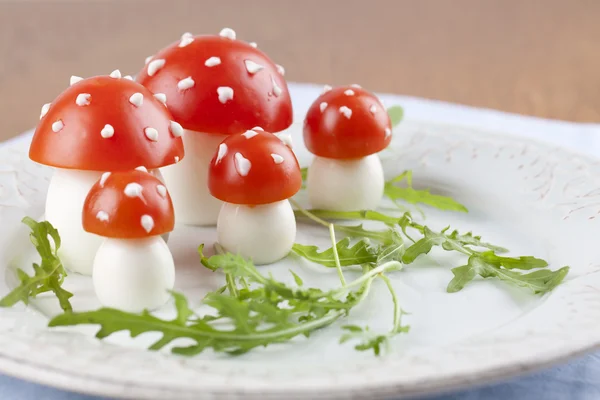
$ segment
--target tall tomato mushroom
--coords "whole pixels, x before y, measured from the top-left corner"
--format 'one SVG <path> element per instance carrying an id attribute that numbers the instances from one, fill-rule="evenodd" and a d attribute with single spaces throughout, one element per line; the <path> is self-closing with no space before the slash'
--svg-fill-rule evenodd
<path id="1" fill-rule="evenodd" d="M 101 179 L 93 186 L 85 200 L 82 222 L 84 230 L 105 238 L 94 257 L 93 283 L 96 294 L 102 305 L 132 312 L 137 312 L 158 307 L 166 302 L 174 285 L 175 271 L 173 258 L 165 242 L 160 236 L 173 230 L 174 226 L 174 210 L 168 191 L 159 179 L 145 171 L 130 171 L 113 173 L 105 179 Z"/>
<path id="2" fill-rule="evenodd" d="M 98 237 L 87 233 L 82 229 L 81 216 L 84 200 L 93 185 L 106 172 L 126 170 L 142 167 L 158 172 L 158 168 L 175 163 L 184 157 L 180 126 L 172 120 L 172 116 L 163 104 L 153 96 L 149 90 L 135 82 L 122 78 L 116 72 L 108 76 L 101 76 L 85 79 L 72 79 L 72 85 L 61 94 L 50 104 L 43 107 L 41 120 L 34 134 L 29 153 L 31 159 L 38 163 L 56 167 L 47 193 L 45 217 L 60 231 L 62 242 L 59 252 L 65 266 L 73 271 L 89 275 L 92 271 L 93 257 L 102 240 Z"/>
<path id="3" fill-rule="evenodd" d="M 316 208 L 343 211 L 350 211 L 376 208 L 382 198 L 384 186 L 384 177 L 381 163 L 376 153 L 386 148 L 391 140 L 391 121 L 384 107 L 376 96 L 356 85 L 332 89 L 328 87 L 314 102 L 309 109 L 304 122 L 303 136 L 307 149 L 316 156 L 308 169 L 307 186 L 310 204 Z"/>
<path id="4" fill-rule="evenodd" d="M 291 249 L 296 235 L 296 227 L 294 214 L 288 199 L 298 192 L 302 184 L 300 168 L 292 150 L 274 135 L 263 131 L 250 130 L 242 134 L 230 136 L 221 143 L 210 164 L 208 179 L 208 186 L 213 196 L 225 202 L 219 213 L 217 227 L 218 241 L 227 250 L 251 259 L 258 264 L 268 264 L 279 260 L 287 255 Z"/>
<path id="5" fill-rule="evenodd" d="M 162 170 L 173 199 L 179 222 L 195 225 L 214 225 L 222 203 L 210 195 L 207 188 L 207 174 L 209 163 L 218 146 L 227 135 L 242 133 L 248 129 L 259 127 L 273 133 L 282 131 L 292 124 L 292 106 L 286 82 L 283 77 L 284 69 L 273 63 L 266 54 L 249 44 L 235 39 L 235 32 L 226 28 L 218 35 L 193 36 L 186 34 L 177 42 L 163 49 L 150 59 L 136 79 L 150 90 L 164 98 L 176 121 L 187 130 L 183 138 L 187 156 L 181 163 Z"/>

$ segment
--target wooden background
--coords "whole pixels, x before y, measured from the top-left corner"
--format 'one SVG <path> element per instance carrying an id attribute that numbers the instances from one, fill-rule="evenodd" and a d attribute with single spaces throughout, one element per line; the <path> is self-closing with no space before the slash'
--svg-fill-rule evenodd
<path id="1" fill-rule="evenodd" d="M 133 75 L 142 67 L 144 58 L 188 31 L 195 33 L 217 33 L 224 25 L 234 28 L 242 40 L 254 41 L 277 62 L 285 66 L 288 80 L 336 84 L 357 82 L 372 90 L 419 96 L 557 119 L 600 122 L 600 0 L 269 0 L 109 1 L 0 1 L 0 141 L 36 125 L 42 103 L 50 101 L 67 86 L 70 75 L 106 74 L 116 68 Z"/>

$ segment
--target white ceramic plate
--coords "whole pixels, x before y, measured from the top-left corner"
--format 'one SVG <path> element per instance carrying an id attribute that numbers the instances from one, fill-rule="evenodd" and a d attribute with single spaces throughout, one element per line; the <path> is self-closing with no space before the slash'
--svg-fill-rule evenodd
<path id="1" fill-rule="evenodd" d="M 465 128 L 406 121 L 395 131 L 393 145 L 382 156 L 388 177 L 408 168 L 414 171 L 416 185 L 453 196 L 469 207 L 470 214 L 443 213 L 427 209 L 427 223 L 438 228 L 449 224 L 462 230 L 472 230 L 491 242 L 508 247 L 514 255 L 533 255 L 547 259 L 553 269 L 569 264 L 572 268 L 566 282 L 544 298 L 491 280 L 475 282 L 456 295 L 444 291 L 451 277 L 449 269 L 462 261 L 440 251 L 392 275 L 402 306 L 412 314 L 404 321 L 412 326 L 410 333 L 396 337 L 391 354 L 379 358 L 352 350 L 352 344 L 338 345 L 339 324 L 288 345 L 274 346 L 235 358 L 207 353 L 191 359 L 142 350 L 152 338 L 149 334 L 132 341 L 123 333 L 101 342 L 93 338 L 94 328 L 47 329 L 48 317 L 58 311 L 54 298 L 39 298 L 31 306 L 0 310 L 0 372 L 50 385 L 95 394 L 141 398 L 213 399 L 316 398 L 376 398 L 409 396 L 488 382 L 541 367 L 598 347 L 600 341 L 600 248 L 596 245 L 600 232 L 600 162 L 542 143 L 502 136 Z M 32 164 L 26 157 L 26 142 L 0 149 L 0 260 L 8 269 L 0 278 L 0 295 L 14 286 L 14 267 L 26 268 L 35 257 L 19 219 L 24 215 L 41 216 L 50 169 Z M 195 249 L 199 243 L 214 243 L 214 230 L 177 227 L 169 242 L 177 263 L 177 286 L 196 304 L 206 292 L 221 285 L 223 276 L 201 269 Z M 367 301 L 351 314 L 349 322 L 369 325 L 374 330 L 386 330 L 391 324 L 391 303 L 382 284 L 377 283 Z M 331 286 L 337 283 L 336 273 L 292 257 L 269 268 L 278 278 L 291 282 L 288 267 L 304 277 L 306 285 Z M 78 310 L 98 307 L 89 278 L 70 275 L 66 288 L 74 292 L 74 306 Z M 328 243 L 325 231 L 300 224 L 298 238 L 300 243 Z M 305 165 L 309 159 L 296 126 L 292 129 L 300 162 Z"/>

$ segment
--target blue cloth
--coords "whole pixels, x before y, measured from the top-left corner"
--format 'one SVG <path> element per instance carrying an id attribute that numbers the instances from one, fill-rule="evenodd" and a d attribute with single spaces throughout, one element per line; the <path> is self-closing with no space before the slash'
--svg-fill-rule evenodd
<path id="1" fill-rule="evenodd" d="M 506 382 L 458 392 L 423 398 L 419 400 L 532 400 L 540 399 L 547 400 L 600 400 L 600 353 L 595 353 L 577 359 L 569 363 L 538 373 L 514 379 Z M 0 399 L 23 400 L 106 400 L 106 398 L 76 394 L 39 385 L 0 375 Z"/>

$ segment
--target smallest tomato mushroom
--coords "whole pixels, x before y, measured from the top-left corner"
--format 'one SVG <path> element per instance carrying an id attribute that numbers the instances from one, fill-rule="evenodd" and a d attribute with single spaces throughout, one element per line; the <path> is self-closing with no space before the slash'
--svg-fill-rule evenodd
<path id="1" fill-rule="evenodd" d="M 217 224 L 218 242 L 228 251 L 251 259 L 257 264 L 269 264 L 284 258 L 290 251 L 295 240 L 296 232 L 296 225 L 293 211 L 288 199 L 298 192 L 302 184 L 301 171 L 297 160 L 292 150 L 275 135 L 255 128 L 242 134 L 229 136 L 220 144 L 210 164 L 208 180 L 208 186 L 212 195 L 224 202 L 219 214 Z"/>
<path id="2" fill-rule="evenodd" d="M 124 172 L 107 173 L 92 187 L 84 203 L 83 220 L 83 227 L 86 231 L 106 238 L 98 250 L 94 259 L 92 278 L 95 291 L 102 305 L 132 312 L 139 312 L 145 309 L 154 309 L 164 304 L 170 296 L 169 291 L 173 289 L 175 276 L 174 262 L 170 251 L 161 235 L 171 232 L 174 228 L 174 212 L 170 195 L 161 181 L 151 174 L 140 169 Z"/>
<path id="3" fill-rule="evenodd" d="M 355 85 L 332 88 L 328 87 L 315 101 L 309 109 L 304 122 L 303 136 L 307 149 L 316 156 L 308 169 L 307 186 L 310 204 L 315 208 L 342 211 L 351 211 L 376 208 L 381 200 L 384 188 L 384 176 L 380 159 L 376 153 L 386 148 L 391 141 L 391 121 L 380 100 L 373 94 Z"/>

